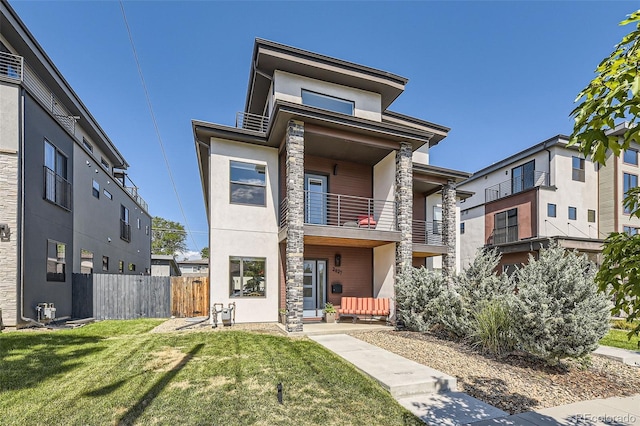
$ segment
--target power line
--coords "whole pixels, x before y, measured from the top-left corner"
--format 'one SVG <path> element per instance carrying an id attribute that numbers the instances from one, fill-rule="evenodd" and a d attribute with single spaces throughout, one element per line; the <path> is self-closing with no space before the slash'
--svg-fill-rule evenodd
<path id="1" fill-rule="evenodd" d="M 124 1 L 120 0 L 119 2 L 123 18 L 125 24 L 135 60 L 148 106 L 158 140 L 171 183 L 182 215 L 185 222 L 185 227 L 194 244 L 195 250 L 199 251 L 198 245 L 195 241 L 194 237 L 190 230 L 188 223 L 172 173 L 160 133 L 159 129 L 150 98 L 146 85 L 143 74 L 129 25 L 127 20 L 123 2 Z"/>

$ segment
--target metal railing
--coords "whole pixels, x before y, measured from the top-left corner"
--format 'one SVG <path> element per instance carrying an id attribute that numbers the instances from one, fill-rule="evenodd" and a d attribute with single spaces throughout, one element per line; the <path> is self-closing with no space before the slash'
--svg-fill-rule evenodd
<path id="1" fill-rule="evenodd" d="M 121 219 L 120 222 L 120 238 L 126 242 L 130 242 L 131 238 L 131 228 L 130 224 Z"/>
<path id="2" fill-rule="evenodd" d="M 536 187 L 549 185 L 549 175 L 547 172 L 539 171 L 535 171 L 532 173 L 526 173 L 519 177 L 510 179 L 485 189 L 485 202 L 490 202 Z"/>
<path id="3" fill-rule="evenodd" d="M 43 166 L 44 170 L 44 198 L 49 201 L 54 203 L 68 210 L 71 210 L 71 199 L 72 195 L 71 188 L 72 188 L 71 183 L 61 176 L 57 174 L 46 166 Z"/>
<path id="4" fill-rule="evenodd" d="M 148 205 L 144 199 L 138 194 L 138 188 L 136 187 L 124 186 L 125 191 L 130 194 L 135 201 L 144 211 L 148 212 Z"/>
<path id="5" fill-rule="evenodd" d="M 518 225 L 514 225 L 504 228 L 494 229 L 488 240 L 488 245 L 502 244 L 504 243 L 515 242 L 519 240 L 518 233 Z"/>
<path id="6" fill-rule="evenodd" d="M 0 52 L 0 79 L 5 80 L 21 82 L 23 79 L 23 64 L 24 62 L 23 57 L 4 52 Z"/>
<path id="7" fill-rule="evenodd" d="M 304 195 L 304 223 L 323 226 L 356 228 L 383 231 L 397 231 L 396 201 L 378 200 L 368 198 L 337 194 L 316 192 L 305 190 Z M 288 213 L 287 197 L 280 204 L 280 226 L 285 227 L 287 223 Z"/>
<path id="8" fill-rule="evenodd" d="M 269 117 L 245 112 L 238 112 L 236 115 L 235 127 L 250 130 L 262 132 L 266 132 L 268 125 L 269 121 Z"/>
<path id="9" fill-rule="evenodd" d="M 442 221 L 433 221 L 413 220 L 412 225 L 412 239 L 414 244 L 437 245 L 442 245 Z"/>

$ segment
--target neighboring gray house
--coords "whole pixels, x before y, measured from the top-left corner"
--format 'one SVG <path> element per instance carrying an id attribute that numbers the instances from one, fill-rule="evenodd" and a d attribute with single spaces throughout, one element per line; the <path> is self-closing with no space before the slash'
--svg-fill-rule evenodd
<path id="1" fill-rule="evenodd" d="M 180 276 L 181 272 L 177 262 L 174 256 L 170 255 L 165 255 L 151 254 L 151 276 Z"/>
<path id="2" fill-rule="evenodd" d="M 55 303 L 58 318 L 71 315 L 72 297 L 72 273 L 114 273 L 133 274 L 150 273 L 150 232 L 151 220 L 147 206 L 127 176 L 128 164 L 6 0 L 0 0 L 0 198 L 0 307 L 5 325 L 18 325 L 35 318 L 37 303 Z"/>
<path id="3" fill-rule="evenodd" d="M 209 258 L 205 259 L 199 259 L 189 260 L 187 259 L 177 262 L 182 276 L 190 276 L 194 277 L 203 276 L 209 276 Z"/>

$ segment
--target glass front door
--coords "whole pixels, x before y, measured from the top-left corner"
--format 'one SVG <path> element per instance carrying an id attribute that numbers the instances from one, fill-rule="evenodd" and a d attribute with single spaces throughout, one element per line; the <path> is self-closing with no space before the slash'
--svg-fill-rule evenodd
<path id="1" fill-rule="evenodd" d="M 303 312 L 305 317 L 317 317 L 322 316 L 322 311 L 326 302 L 326 266 L 327 262 L 324 260 L 310 260 L 304 260 L 303 291 Z"/>
<path id="2" fill-rule="evenodd" d="M 327 177 L 319 175 L 305 174 L 305 223 L 311 224 L 326 225 L 327 223 Z"/>

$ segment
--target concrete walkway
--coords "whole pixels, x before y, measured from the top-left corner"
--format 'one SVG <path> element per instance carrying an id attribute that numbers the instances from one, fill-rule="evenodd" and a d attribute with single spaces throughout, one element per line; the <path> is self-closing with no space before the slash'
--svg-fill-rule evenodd
<path id="1" fill-rule="evenodd" d="M 499 425 L 530 426 L 560 426 L 569 425 L 592 426 L 608 425 L 623 426 L 640 425 L 640 395 L 623 398 L 596 399 L 514 415 L 510 415 L 496 408 L 457 390 L 457 382 L 455 378 L 380 348 L 344 334 L 318 335 L 308 337 L 329 349 L 378 382 L 384 388 L 403 406 L 429 425 L 447 426 L 464 425 L 478 426 Z M 606 356 L 624 363 L 640 361 L 628 356 L 639 356 L 640 354 L 620 349 L 600 346 L 597 355 Z"/>
<path id="2" fill-rule="evenodd" d="M 595 355 L 608 358 L 628 365 L 635 366 L 640 366 L 640 351 L 635 351 L 624 349 L 606 346 L 600 346 L 592 353 Z"/>

